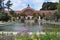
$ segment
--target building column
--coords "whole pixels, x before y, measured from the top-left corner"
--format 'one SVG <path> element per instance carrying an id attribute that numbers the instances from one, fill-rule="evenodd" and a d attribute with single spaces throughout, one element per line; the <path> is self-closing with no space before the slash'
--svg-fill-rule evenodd
<path id="1" fill-rule="evenodd" d="M 40 15 L 38 20 L 42 20 L 40 18 Z"/>

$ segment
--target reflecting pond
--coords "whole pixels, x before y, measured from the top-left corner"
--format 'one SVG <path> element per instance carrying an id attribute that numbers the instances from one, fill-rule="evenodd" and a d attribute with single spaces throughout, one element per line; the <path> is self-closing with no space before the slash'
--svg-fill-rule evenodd
<path id="1" fill-rule="evenodd" d="M 50 31 L 54 31 L 50 29 L 54 28 L 59 28 L 60 29 L 59 25 L 46 24 L 43 25 L 36 23 L 32 25 L 23 23 L 15 23 L 15 24 L 4 26 L 0 26 L 0 31 L 7 31 L 11 32 L 11 31 L 15 32 L 23 30 L 29 30 L 29 32 L 40 32 L 49 30 Z M 58 31 L 60 31 L 59 29 Z M 55 29 L 55 30 L 56 30 L 57 29 Z"/>

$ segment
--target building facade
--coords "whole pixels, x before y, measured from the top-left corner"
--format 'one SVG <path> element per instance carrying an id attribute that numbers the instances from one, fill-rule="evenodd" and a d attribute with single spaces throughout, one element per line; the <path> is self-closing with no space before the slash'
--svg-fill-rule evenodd
<path id="1" fill-rule="evenodd" d="M 26 18 L 29 17 L 31 18 L 33 16 L 43 15 L 43 14 L 47 17 L 52 17 L 55 12 L 55 10 L 36 10 L 32 8 L 28 5 L 27 7 L 19 11 L 14 11 L 19 15 L 23 14 L 27 16 Z"/>

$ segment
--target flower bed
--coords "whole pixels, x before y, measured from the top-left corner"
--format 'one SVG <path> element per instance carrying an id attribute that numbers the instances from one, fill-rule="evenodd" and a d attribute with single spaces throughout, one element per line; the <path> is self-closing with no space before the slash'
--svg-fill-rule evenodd
<path id="1" fill-rule="evenodd" d="M 15 34 L 11 33 L 6 33 L 8 34 L 4 33 L 0 34 L 0 40 L 60 40 L 60 34 L 55 32 L 52 33 L 48 33 L 48 32 L 44 34 L 36 33 L 22 33 L 18 34 L 20 33 Z"/>

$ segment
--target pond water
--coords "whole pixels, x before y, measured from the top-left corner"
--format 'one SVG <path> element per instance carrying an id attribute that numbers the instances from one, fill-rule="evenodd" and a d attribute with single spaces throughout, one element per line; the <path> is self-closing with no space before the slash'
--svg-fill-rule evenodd
<path id="1" fill-rule="evenodd" d="M 4 31 L 11 32 L 17 32 L 23 30 L 29 30 L 29 32 L 41 32 L 45 30 L 47 28 L 54 28 L 56 26 L 52 25 L 47 25 L 49 24 L 45 25 L 42 25 L 37 23 L 32 25 L 27 24 L 23 23 L 16 23 L 11 25 L 5 26 L 0 26 L 0 31 Z"/>
<path id="2" fill-rule="evenodd" d="M 0 26 L 0 31 L 16 31 L 25 30 L 29 30 L 31 32 L 36 32 L 40 31 L 41 32 L 42 31 L 44 27 L 43 26 L 38 24 L 30 25 L 27 24 L 27 25 L 24 23 L 16 23 L 11 25 L 5 26 Z"/>

